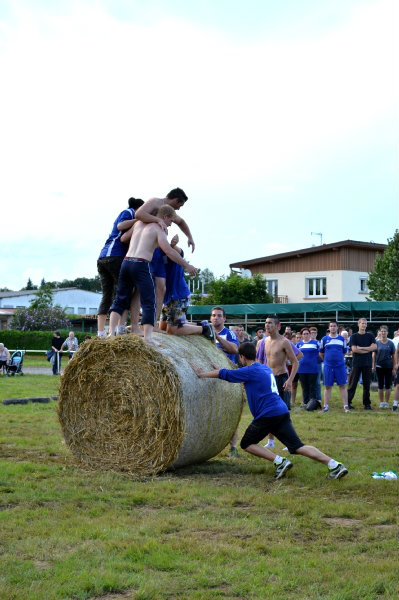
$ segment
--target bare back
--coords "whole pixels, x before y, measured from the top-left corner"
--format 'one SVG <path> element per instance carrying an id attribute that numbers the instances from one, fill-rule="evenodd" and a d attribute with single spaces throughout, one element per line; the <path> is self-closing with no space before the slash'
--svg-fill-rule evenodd
<path id="1" fill-rule="evenodd" d="M 290 343 L 286 338 L 279 334 L 275 337 L 271 338 L 270 336 L 265 339 L 265 348 L 267 359 L 267 364 L 272 370 L 275 376 L 282 374 L 287 373 L 286 366 L 286 362 L 292 352 L 292 349 Z"/>
<path id="2" fill-rule="evenodd" d="M 134 230 L 134 234 L 132 235 L 128 251 L 126 255 L 129 257 L 142 258 L 151 262 L 155 248 L 158 246 L 158 235 L 162 233 L 158 224 L 154 223 L 146 223 L 139 221 L 135 223 Z"/>

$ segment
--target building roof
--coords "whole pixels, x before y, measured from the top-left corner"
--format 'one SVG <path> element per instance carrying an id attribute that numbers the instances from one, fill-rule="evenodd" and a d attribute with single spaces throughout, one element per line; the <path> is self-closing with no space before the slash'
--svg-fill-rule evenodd
<path id="1" fill-rule="evenodd" d="M 34 290 L 28 290 L 14 291 L 0 292 L 0 298 L 5 298 L 16 297 L 34 294 L 36 294 L 41 290 L 38 289 Z M 79 288 L 75 287 L 69 287 L 65 288 L 52 288 L 51 291 L 52 293 L 70 291 L 75 291 L 77 290 L 83 292 L 89 293 L 100 294 L 100 292 L 94 292 L 90 290 L 83 290 Z"/>
<path id="2" fill-rule="evenodd" d="M 230 268 L 237 268 L 269 262 L 272 263 L 276 261 L 288 258 L 301 257 L 304 255 L 315 254 L 331 250 L 336 250 L 340 248 L 346 247 L 361 249 L 380 251 L 384 251 L 387 246 L 388 245 L 371 242 L 366 242 L 350 240 L 346 240 L 329 244 L 325 244 L 283 253 L 232 263 L 230 264 Z"/>

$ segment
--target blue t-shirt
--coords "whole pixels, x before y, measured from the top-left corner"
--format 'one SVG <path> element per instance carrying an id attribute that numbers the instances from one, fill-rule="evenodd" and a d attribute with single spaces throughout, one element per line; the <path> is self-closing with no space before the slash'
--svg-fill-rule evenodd
<path id="1" fill-rule="evenodd" d="M 240 343 L 235 333 L 228 328 L 224 327 L 217 335 L 221 337 L 227 341 L 235 343 L 237 346 L 237 352 Z M 216 346 L 224 352 L 231 361 L 236 365 L 238 358 L 236 352 L 235 354 L 229 353 L 223 348 L 221 344 L 217 340 Z"/>
<path id="2" fill-rule="evenodd" d="M 120 240 L 120 238 L 124 232 L 118 231 L 117 225 L 122 222 L 127 220 L 134 219 L 135 211 L 129 208 L 121 212 L 115 221 L 111 232 L 100 254 L 99 258 L 114 256 L 124 257 L 126 255 L 128 248 L 128 244 L 122 243 Z"/>
<path id="3" fill-rule="evenodd" d="M 172 260 L 164 254 L 162 250 L 160 250 L 166 259 L 165 269 L 166 273 L 166 291 L 164 299 L 164 303 L 165 305 L 174 300 L 180 300 L 188 298 L 190 295 L 190 291 L 184 277 L 184 268 L 180 265 Z M 184 252 L 182 251 L 180 256 L 184 257 Z"/>
<path id="4" fill-rule="evenodd" d="M 303 374 L 318 373 L 318 361 L 320 348 L 319 341 L 310 339 L 308 342 L 302 341 L 298 342 L 296 346 L 303 354 L 303 358 L 299 362 L 298 373 Z"/>
<path id="5" fill-rule="evenodd" d="M 235 370 L 221 369 L 218 378 L 231 382 L 243 382 L 247 396 L 249 408 L 255 420 L 261 417 L 272 417 L 281 415 L 289 412 L 286 405 L 279 395 L 277 385 L 272 370 L 266 365 L 255 362 L 250 366 Z"/>
<path id="6" fill-rule="evenodd" d="M 333 367 L 341 366 L 345 364 L 344 356 L 347 352 L 348 348 L 346 343 L 345 338 L 339 335 L 334 337 L 327 335 L 322 338 L 320 346 L 320 352 L 324 354 L 324 363 L 326 366 Z"/>

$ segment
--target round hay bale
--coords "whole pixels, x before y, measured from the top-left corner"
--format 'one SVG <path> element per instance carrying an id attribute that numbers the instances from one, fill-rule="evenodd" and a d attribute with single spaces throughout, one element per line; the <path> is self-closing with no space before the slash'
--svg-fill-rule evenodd
<path id="1" fill-rule="evenodd" d="M 65 369 L 59 392 L 58 413 L 65 441 L 78 461 L 86 467 L 104 470 L 121 470 L 137 475 L 153 475 L 171 467 L 177 467 L 202 462 L 216 455 L 227 445 L 239 422 L 243 404 L 243 388 L 217 379 L 199 379 L 190 365 L 192 361 L 205 370 L 211 370 L 211 360 L 223 368 L 232 368 L 225 354 L 202 336 L 176 336 L 153 334 L 162 346 L 150 346 L 135 334 L 105 339 L 94 338 L 82 346 Z"/>

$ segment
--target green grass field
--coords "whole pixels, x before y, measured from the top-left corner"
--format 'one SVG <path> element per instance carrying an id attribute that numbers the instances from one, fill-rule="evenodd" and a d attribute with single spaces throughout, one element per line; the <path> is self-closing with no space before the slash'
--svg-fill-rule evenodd
<path id="1" fill-rule="evenodd" d="M 354 399 L 357 410 L 345 415 L 335 394 L 330 412 L 324 415 L 293 409 L 292 419 L 302 439 L 345 463 L 351 472 L 341 481 L 326 480 L 326 467 L 299 456 L 293 457 L 294 467 L 282 481 L 273 482 L 273 465 L 240 452 L 238 460 L 227 457 L 227 449 L 210 462 L 139 481 L 114 473 L 87 472 L 76 467 L 62 439 L 56 413 L 57 402 L 0 407 L 0 600 L 97 600 L 220 599 L 243 600 L 393 600 L 399 596 L 397 538 L 398 482 L 371 479 L 371 472 L 398 468 L 397 414 L 387 410 L 362 411 L 359 396 Z M 28 375 L 22 378 L 0 378 L 0 400 L 13 394 L 34 396 L 57 395 L 58 378 Z M 246 409 L 240 425 L 241 434 L 251 419 Z M 286 456 L 278 442 L 277 450 Z"/>

